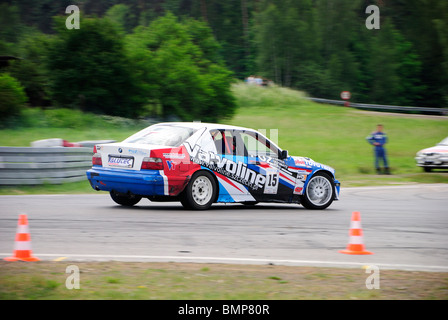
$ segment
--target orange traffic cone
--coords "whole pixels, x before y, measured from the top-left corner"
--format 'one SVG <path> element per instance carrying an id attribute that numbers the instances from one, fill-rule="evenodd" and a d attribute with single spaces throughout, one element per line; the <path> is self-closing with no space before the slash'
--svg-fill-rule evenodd
<path id="1" fill-rule="evenodd" d="M 36 257 L 32 256 L 31 241 L 28 224 L 27 215 L 21 214 L 19 217 L 18 225 L 16 235 L 14 250 L 14 257 L 9 257 L 3 259 L 9 261 L 41 261 Z"/>
<path id="2" fill-rule="evenodd" d="M 361 226 L 360 212 L 353 212 L 352 214 L 350 231 L 349 232 L 349 243 L 347 246 L 346 250 L 339 250 L 340 253 L 356 255 L 368 255 L 373 253 L 369 251 L 366 251 L 363 242 L 363 232 Z"/>

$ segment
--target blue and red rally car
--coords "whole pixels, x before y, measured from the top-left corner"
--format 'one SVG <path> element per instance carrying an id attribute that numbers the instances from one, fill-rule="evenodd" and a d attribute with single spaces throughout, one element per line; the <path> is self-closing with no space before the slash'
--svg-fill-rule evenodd
<path id="1" fill-rule="evenodd" d="M 238 202 L 251 205 L 261 202 L 298 203 L 309 209 L 325 209 L 335 200 L 339 199 L 340 183 L 335 178 L 335 170 L 328 166 L 315 162 L 309 158 L 289 156 L 287 151 L 280 148 L 258 131 L 246 128 L 219 124 L 172 122 L 152 125 L 133 135 L 120 143 L 100 144 L 95 146 L 91 169 L 87 171 L 87 177 L 92 187 L 96 190 L 109 191 L 113 200 L 120 205 L 129 206 L 136 205 L 143 197 L 153 201 L 180 201 L 185 208 L 194 209 L 207 209 L 214 203 L 231 203 Z"/>

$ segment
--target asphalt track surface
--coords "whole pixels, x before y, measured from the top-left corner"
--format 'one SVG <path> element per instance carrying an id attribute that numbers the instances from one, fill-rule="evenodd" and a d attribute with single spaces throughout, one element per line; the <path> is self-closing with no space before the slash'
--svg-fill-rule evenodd
<path id="1" fill-rule="evenodd" d="M 73 261 L 130 261 L 197 262 L 243 264 L 268 264 L 298 266 L 355 267 L 374 265 L 384 269 L 435 271 L 448 272 L 448 184 L 343 188 L 340 201 L 334 202 L 328 210 L 318 211 L 307 210 L 298 205 L 274 204 L 259 204 L 255 206 L 244 206 L 240 204 L 218 204 L 206 211 L 187 211 L 178 203 L 152 203 L 145 199 L 132 209 L 116 205 L 106 193 L 86 195 L 44 195 L 0 196 L 0 258 L 12 255 L 19 213 L 28 215 L 33 254 L 42 260 Z M 373 255 L 350 255 L 338 253 L 348 245 L 351 215 L 353 211 L 360 211 L 365 246 Z"/>

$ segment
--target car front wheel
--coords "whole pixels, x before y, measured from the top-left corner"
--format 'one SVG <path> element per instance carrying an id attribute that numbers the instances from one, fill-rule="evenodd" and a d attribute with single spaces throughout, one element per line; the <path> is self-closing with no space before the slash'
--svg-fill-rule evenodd
<path id="1" fill-rule="evenodd" d="M 203 210 L 210 208 L 213 202 L 215 201 L 217 189 L 216 182 L 211 173 L 204 171 L 199 172 L 195 173 L 187 186 L 184 191 L 181 197 L 181 202 L 184 207 L 188 209 Z"/>
<path id="2" fill-rule="evenodd" d="M 332 203 L 334 199 L 335 189 L 334 181 L 327 174 L 319 172 L 312 176 L 308 183 L 303 196 L 302 197 L 302 204 L 305 208 L 310 209 L 314 209 L 321 210 L 326 208 Z"/>

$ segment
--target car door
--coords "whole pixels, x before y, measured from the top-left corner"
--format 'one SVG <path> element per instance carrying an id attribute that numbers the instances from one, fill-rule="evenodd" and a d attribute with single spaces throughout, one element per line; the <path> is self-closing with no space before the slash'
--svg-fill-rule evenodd
<path id="1" fill-rule="evenodd" d="M 248 169 L 256 172 L 264 177 L 264 182 L 262 187 L 252 191 L 259 201 L 286 201 L 291 197 L 293 189 L 294 179 L 287 170 L 287 166 L 284 160 L 280 159 L 280 150 L 268 139 L 256 131 L 248 131 L 240 131 L 240 136 L 247 153 L 247 157 Z"/>
<path id="2" fill-rule="evenodd" d="M 256 172 L 250 172 L 247 168 L 247 158 L 245 155 L 240 143 L 238 143 L 238 135 L 235 130 L 225 129 L 220 130 L 211 130 L 210 133 L 215 144 L 217 152 L 217 156 L 212 167 L 220 185 L 220 198 L 222 202 L 234 202 L 256 201 L 250 192 L 256 183 L 260 184 L 260 177 L 257 178 Z"/>

